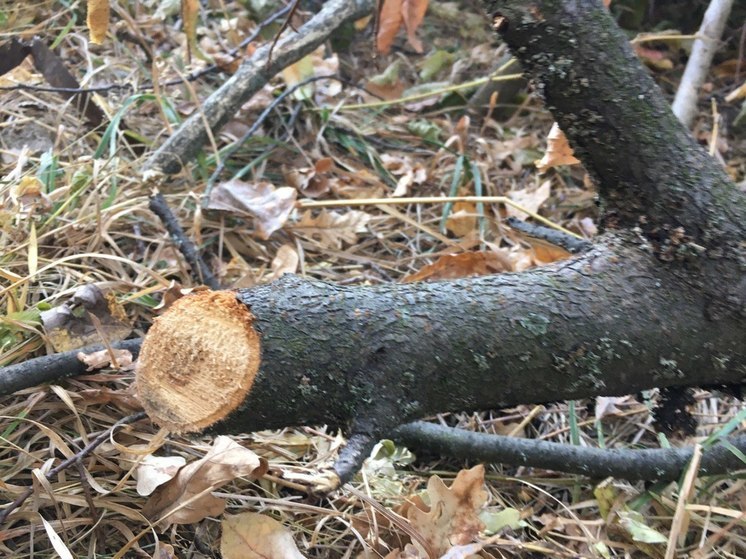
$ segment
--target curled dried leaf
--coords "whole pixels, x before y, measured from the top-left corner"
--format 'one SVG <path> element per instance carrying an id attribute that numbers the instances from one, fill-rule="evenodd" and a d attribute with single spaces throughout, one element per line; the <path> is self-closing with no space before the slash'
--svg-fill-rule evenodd
<path id="1" fill-rule="evenodd" d="M 250 183 L 234 179 L 216 185 L 211 194 L 208 205 L 209 209 L 226 211 L 240 215 L 247 215 L 255 218 L 255 223 L 258 235 L 265 240 L 269 238 L 271 234 L 284 226 L 293 209 L 297 196 L 297 192 L 294 188 L 288 187 L 275 188 L 271 183 L 264 181 Z"/>
<path id="2" fill-rule="evenodd" d="M 222 524 L 221 556 L 225 559 L 268 558 L 299 559 L 305 559 L 298 549 L 290 532 L 279 522 L 268 516 L 252 512 L 246 512 L 241 514 L 225 517 Z"/>
<path id="3" fill-rule="evenodd" d="M 163 525 L 196 523 L 208 516 L 222 514 L 227 501 L 213 496 L 211 492 L 238 477 L 261 477 L 266 471 L 266 462 L 262 461 L 254 452 L 241 446 L 227 436 L 217 436 L 212 447 L 204 457 L 181 468 L 176 476 L 156 490 L 143 508 L 143 514 L 151 520 L 157 520 Z"/>
<path id="4" fill-rule="evenodd" d="M 435 263 L 425 266 L 416 273 L 406 276 L 402 281 L 406 283 L 420 281 L 428 281 L 446 279 L 452 279 L 493 274 L 512 271 L 513 267 L 508 257 L 501 252 L 488 251 L 445 255 L 441 256 Z"/>
<path id="5" fill-rule="evenodd" d="M 535 164 L 539 172 L 544 172 L 550 168 L 558 166 L 578 164 L 580 162 L 574 155 L 573 149 L 571 148 L 567 139 L 557 123 L 555 121 L 547 137 L 548 144 L 546 153 L 541 159 L 536 161 Z"/>

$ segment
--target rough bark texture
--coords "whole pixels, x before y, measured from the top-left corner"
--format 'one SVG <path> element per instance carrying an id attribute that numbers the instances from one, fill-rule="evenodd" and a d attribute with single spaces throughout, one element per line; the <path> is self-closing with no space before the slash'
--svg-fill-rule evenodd
<path id="1" fill-rule="evenodd" d="M 493 23 L 545 95 L 547 103 L 589 171 L 596 177 L 604 205 L 608 232 L 595 249 L 570 261 L 530 272 L 459 281 L 358 288 L 348 288 L 290 277 L 236 295 L 251 310 L 261 341 L 261 366 L 246 400 L 213 430 L 231 432 L 309 423 L 352 424 L 354 458 L 343 457 L 344 471 L 357 462 L 373 438 L 408 420 L 435 412 L 491 408 L 604 394 L 624 394 L 651 387 L 743 382 L 746 377 L 746 200 L 720 168 L 677 121 L 655 84 L 633 55 L 627 41 L 599 1 L 592 0 L 486 1 Z"/>
<path id="2" fill-rule="evenodd" d="M 641 227 L 661 251 L 668 247 L 669 236 L 676 227 L 683 226 L 685 235 L 694 242 L 715 250 L 722 250 L 736 239 L 742 241 L 745 212 L 742 193 L 738 192 L 725 173 L 695 141 L 673 114 L 668 103 L 653 80 L 635 56 L 625 36 L 598 0 L 552 0 L 528 2 L 514 1 L 485 1 L 486 8 L 493 17 L 493 23 L 532 78 L 587 169 L 596 177 L 609 222 L 616 226 Z"/>
<path id="3" fill-rule="evenodd" d="M 623 228 L 639 234 L 638 249 L 653 253 L 687 285 L 686 292 L 705 296 L 701 310 L 714 321 L 731 316 L 742 333 L 746 316 L 746 205 L 743 194 L 676 118 L 655 83 L 636 58 L 624 35 L 598 0 L 550 0 L 535 2 L 509 1 L 485 1 L 494 25 L 538 86 L 552 112 L 588 170 L 596 177 L 604 209 L 605 221 L 609 229 Z"/>
<path id="4" fill-rule="evenodd" d="M 215 430 L 247 431 L 288 425 L 326 423 L 344 426 L 354 419 L 360 426 L 380 432 L 411 419 L 438 412 L 506 407 L 522 403 L 628 393 L 650 387 L 741 382 L 746 376 L 746 345 L 742 326 L 735 320 L 710 321 L 701 311 L 705 301 L 651 257 L 612 243 L 611 248 L 600 248 L 580 258 L 530 272 L 458 281 L 361 288 L 344 287 L 287 276 L 272 284 L 237 293 L 255 317 L 262 344 L 262 364 L 252 389 L 244 404 Z"/>

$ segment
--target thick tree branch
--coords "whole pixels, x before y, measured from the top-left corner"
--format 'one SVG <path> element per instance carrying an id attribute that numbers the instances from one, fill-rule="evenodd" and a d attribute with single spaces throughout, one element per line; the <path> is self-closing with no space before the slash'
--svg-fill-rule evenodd
<path id="1" fill-rule="evenodd" d="M 436 412 L 506 407 L 522 403 L 630 393 L 644 388 L 742 382 L 746 377 L 746 281 L 743 277 L 746 199 L 678 121 L 600 2 L 593 0 L 548 0 L 540 4 L 512 0 L 487 2 L 496 26 L 529 73 L 538 81 L 550 107 L 586 165 L 598 178 L 608 223 L 625 229 L 575 260 L 527 273 L 442 283 L 348 288 L 290 277 L 236 295 L 240 305 L 228 295 L 202 293 L 180 301 L 154 325 L 143 345 L 138 372 L 138 390 L 147 411 L 156 421 L 178 432 L 208 427 L 216 432 L 239 432 L 292 425 L 323 423 L 350 427 L 353 444 L 341 454 L 331 486 L 352 474 L 373 440 L 403 423 Z M 214 394 L 209 403 L 203 396 L 208 386 Z"/>
<path id="2" fill-rule="evenodd" d="M 137 374 L 138 392 L 149 416 L 174 431 L 243 432 L 291 425 L 324 423 L 349 428 L 355 442 L 340 459 L 336 479 L 345 479 L 356 466 L 372 441 L 408 421 L 437 412 L 494 408 L 599 395 L 625 394 L 646 388 L 744 382 L 746 378 L 746 199 L 680 124 L 600 3 L 592 0 L 495 1 L 488 2 L 496 26 L 532 77 L 539 83 L 549 105 L 587 167 L 597 177 L 610 231 L 620 228 L 578 258 L 529 272 L 458 281 L 351 288 L 287 276 L 272 284 L 237 292 L 200 292 L 177 301 L 153 326 L 143 344 Z M 198 148 L 206 131 L 197 117 L 195 130 L 172 141 L 151 159 L 167 170 Z M 219 126 L 250 93 L 244 97 L 208 102 L 205 112 L 211 125 Z M 247 84 L 264 83 L 270 70 L 255 67 L 239 72 Z M 272 65 L 293 48 L 286 40 L 276 47 Z M 337 10 L 354 17 L 334 0 L 321 13 Z"/>
<path id="3" fill-rule="evenodd" d="M 711 322 L 702 314 L 702 299 L 652 257 L 615 245 L 597 248 L 575 260 L 521 274 L 508 274 L 463 281 L 347 288 L 287 275 L 273 283 L 236 294 L 253 316 L 249 327 L 259 335 L 261 361 L 243 400 L 229 396 L 238 405 L 214 430 L 221 432 L 238 432 L 301 424 L 347 425 L 353 418 L 360 429 L 381 434 L 406 421 L 437 412 L 495 408 L 605 394 L 624 394 L 655 386 L 698 385 L 715 382 L 740 383 L 746 376 L 746 345 L 741 324 L 734 319 Z M 210 416 L 217 412 L 206 405 L 204 393 L 184 385 L 191 380 L 214 387 L 211 377 L 236 376 L 229 389 L 240 383 L 241 372 L 218 369 L 242 342 L 221 324 L 224 315 L 206 293 L 181 299 L 154 324 L 141 350 L 137 389 L 150 416 L 177 431 L 192 430 L 203 418 L 191 416 L 195 408 Z M 163 404 L 176 390 L 184 395 L 178 409 Z M 224 399 L 217 395 L 214 403 L 227 415 Z"/>
<path id="4" fill-rule="evenodd" d="M 723 171 L 695 141 L 673 114 L 667 101 L 633 52 L 627 39 L 599 0 L 546 0 L 542 2 L 526 2 L 522 0 L 484 0 L 485 8 L 492 17 L 494 28 L 501 34 L 543 95 L 550 110 L 572 143 L 577 155 L 596 178 L 605 206 L 607 224 L 629 228 L 640 227 L 657 250 L 696 254 L 700 245 L 717 254 L 736 249 L 735 245 L 743 239 L 743 224 L 746 220 L 746 207 L 743 197 Z M 683 228 L 675 234 L 685 237 L 672 247 L 671 237 L 677 228 Z"/>

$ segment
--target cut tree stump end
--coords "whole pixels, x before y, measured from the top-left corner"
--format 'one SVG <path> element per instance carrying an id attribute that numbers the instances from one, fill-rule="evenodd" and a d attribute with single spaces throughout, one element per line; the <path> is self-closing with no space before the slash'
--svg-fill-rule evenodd
<path id="1" fill-rule="evenodd" d="M 157 318 L 143 341 L 136 372 L 137 393 L 146 412 L 156 423 L 176 433 L 201 431 L 226 416 L 242 402 L 251 388 L 261 360 L 261 345 L 259 335 L 253 327 L 254 317 L 245 305 L 240 303 L 232 291 L 201 291 L 177 300 L 161 317 Z"/>

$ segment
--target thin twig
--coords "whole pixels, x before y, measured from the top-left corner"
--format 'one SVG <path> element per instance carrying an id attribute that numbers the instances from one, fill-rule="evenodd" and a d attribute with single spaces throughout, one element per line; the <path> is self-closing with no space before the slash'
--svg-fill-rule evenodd
<path id="1" fill-rule="evenodd" d="M 301 0 L 293 0 L 290 6 L 290 10 L 282 25 L 278 31 L 275 35 L 267 56 L 267 63 L 265 64 L 270 64 L 272 57 L 272 53 L 280 37 L 285 30 L 289 27 L 291 19 L 295 14 L 297 10 Z"/>
<path id="2" fill-rule="evenodd" d="M 190 267 L 191 274 L 194 280 L 207 286 L 214 290 L 220 289 L 220 284 L 197 250 L 193 242 L 187 237 L 179 223 L 171 211 L 164 197 L 158 192 L 151 196 L 149 203 L 149 208 L 160 218 L 167 230 L 172 240 L 186 260 Z"/>
<path id="3" fill-rule="evenodd" d="M 653 480 L 668 481 L 677 480 L 690 462 L 694 447 L 638 450 L 590 448 L 557 443 L 480 433 L 418 421 L 397 428 L 391 438 L 415 451 L 419 449 L 444 456 L 546 469 L 582 475 L 602 479 L 608 477 L 631 480 Z M 731 448 L 746 453 L 746 434 L 722 439 L 725 444 L 716 444 L 704 451 L 698 472 L 703 475 L 714 475 L 734 472 L 746 466 Z"/>
<path id="4" fill-rule="evenodd" d="M 509 217 L 506 221 L 508 226 L 517 231 L 527 236 L 543 240 L 562 248 L 573 254 L 577 254 L 588 251 L 593 247 L 592 243 L 574 236 L 570 236 L 558 230 L 531 223 L 524 222 L 514 217 Z"/>
<path id="5" fill-rule="evenodd" d="M 77 357 L 79 353 L 91 353 L 105 349 L 105 346 L 99 344 L 61 353 L 43 356 L 0 368 L 0 396 L 11 394 L 17 391 L 47 383 L 55 382 L 63 378 L 87 373 L 87 365 L 80 361 Z M 131 352 L 135 358 L 138 354 L 142 342 L 140 338 L 111 343 L 111 347 L 115 349 L 123 349 Z"/>

